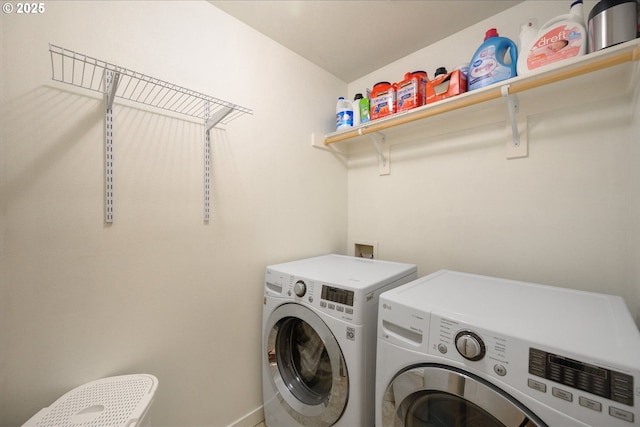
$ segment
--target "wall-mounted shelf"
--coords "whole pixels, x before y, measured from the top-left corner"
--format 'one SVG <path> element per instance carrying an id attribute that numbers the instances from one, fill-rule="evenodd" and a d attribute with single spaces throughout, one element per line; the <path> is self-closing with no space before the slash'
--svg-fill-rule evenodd
<path id="1" fill-rule="evenodd" d="M 52 70 L 52 80 L 103 94 L 106 108 L 105 121 L 105 222 L 109 223 L 113 222 L 113 144 L 114 140 L 112 108 L 115 100 L 119 99 L 202 120 L 205 130 L 204 143 L 204 221 L 208 222 L 210 207 L 210 146 L 209 131 L 218 124 L 226 124 L 243 115 L 254 113 L 250 109 L 162 80 L 67 49 L 49 44 Z"/>
<path id="2" fill-rule="evenodd" d="M 621 95 L 630 91 L 638 82 L 640 54 L 640 38 L 625 43 L 583 56 L 566 60 L 537 72 L 511 79 L 411 110 L 366 123 L 345 131 L 329 133 L 325 135 L 323 145 L 319 145 L 314 136 L 312 144 L 319 148 L 331 146 L 336 143 L 369 140 L 371 134 L 386 137 L 388 143 L 389 137 L 408 129 L 428 127 L 431 118 L 448 114 L 465 114 L 472 110 L 486 110 L 484 123 L 496 122 L 496 104 L 506 114 L 508 140 L 507 145 L 507 158 L 527 157 L 527 130 L 526 115 L 519 115 L 520 108 L 525 102 L 544 106 L 537 108 L 543 110 L 557 108 L 558 104 L 570 104 L 566 96 L 550 98 L 554 92 L 544 91 L 545 88 L 557 83 L 563 87 L 572 86 L 567 82 L 574 82 L 574 104 L 596 99 L 604 93 L 608 95 Z M 388 174 L 390 160 L 387 147 L 380 148 L 380 144 L 374 141 L 379 157 L 381 175 Z M 461 121 L 454 125 L 450 125 L 450 131 L 466 126 L 461 115 Z M 606 74 L 615 68 L 618 72 L 614 74 Z M 446 129 L 439 132 L 445 133 Z"/>

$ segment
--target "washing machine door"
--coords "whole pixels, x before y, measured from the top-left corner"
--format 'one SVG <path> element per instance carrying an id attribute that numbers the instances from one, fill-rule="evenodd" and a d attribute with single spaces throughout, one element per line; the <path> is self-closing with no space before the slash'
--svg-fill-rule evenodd
<path id="1" fill-rule="evenodd" d="M 270 316 L 265 329 L 266 337 L 266 356 L 270 376 L 276 389 L 280 403 L 290 416 L 304 426 L 327 427 L 333 425 L 341 416 L 347 406 L 349 383 L 347 369 L 344 357 L 336 338 L 323 320 L 311 310 L 301 304 L 289 303 L 280 306 L 274 310 Z"/>
<path id="2" fill-rule="evenodd" d="M 472 374 L 442 365 L 426 365 L 412 368 L 397 375 L 387 388 L 382 403 L 382 411 L 383 427 L 547 427 L 538 417 L 509 395 L 492 384 Z"/>

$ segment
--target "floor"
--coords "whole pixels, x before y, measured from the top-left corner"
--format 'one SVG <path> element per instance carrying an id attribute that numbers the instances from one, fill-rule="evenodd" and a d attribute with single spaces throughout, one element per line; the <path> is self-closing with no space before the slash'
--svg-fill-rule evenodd
<path id="1" fill-rule="evenodd" d="M 264 421 L 260 423 L 253 427 L 266 427 L 266 424 L 264 422 Z"/>

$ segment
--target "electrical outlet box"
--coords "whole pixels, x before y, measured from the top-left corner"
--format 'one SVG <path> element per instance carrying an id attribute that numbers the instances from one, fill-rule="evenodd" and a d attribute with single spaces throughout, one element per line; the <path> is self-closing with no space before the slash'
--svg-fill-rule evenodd
<path id="1" fill-rule="evenodd" d="M 378 259 L 378 246 L 377 242 L 373 241 L 353 240 L 352 239 L 350 251 L 350 255 L 369 259 Z"/>

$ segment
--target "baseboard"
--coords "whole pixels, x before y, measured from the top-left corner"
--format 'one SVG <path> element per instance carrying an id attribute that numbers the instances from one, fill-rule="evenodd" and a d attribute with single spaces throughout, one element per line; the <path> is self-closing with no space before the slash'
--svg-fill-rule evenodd
<path id="1" fill-rule="evenodd" d="M 253 427 L 260 423 L 260 422 L 264 421 L 264 417 L 263 406 L 260 406 L 254 410 L 234 422 L 226 427 Z"/>

